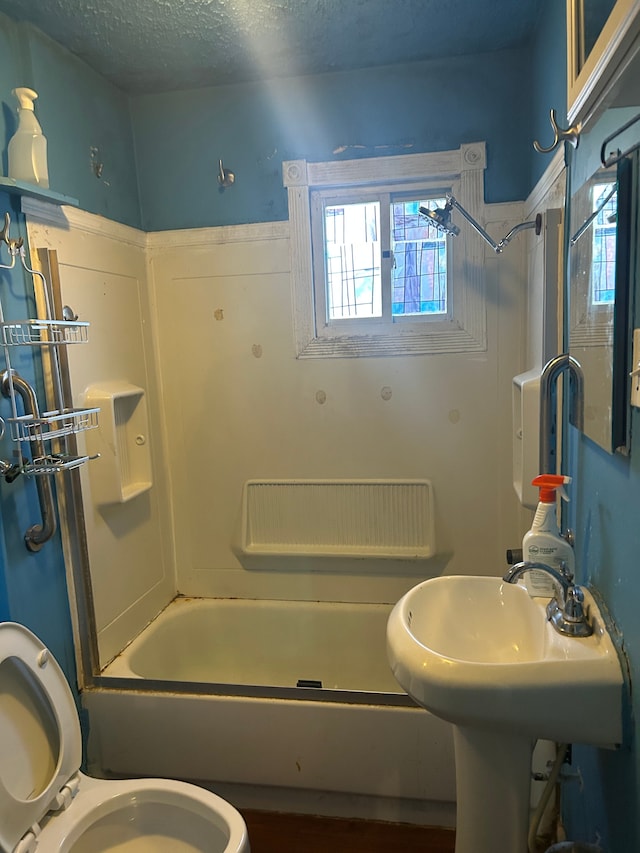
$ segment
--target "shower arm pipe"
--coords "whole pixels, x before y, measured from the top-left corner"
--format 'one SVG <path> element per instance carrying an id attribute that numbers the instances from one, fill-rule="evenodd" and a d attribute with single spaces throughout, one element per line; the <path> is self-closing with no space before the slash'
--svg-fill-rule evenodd
<path id="1" fill-rule="evenodd" d="M 49 476 L 37 476 L 36 481 L 42 520 L 42 524 L 35 524 L 28 528 L 24 536 L 24 540 L 28 550 L 32 552 L 38 552 L 44 544 L 56 534 L 57 526 L 52 487 Z M 0 376 L 0 385 L 3 395 L 7 397 L 13 396 L 13 390 L 19 394 L 23 402 L 25 413 L 36 418 L 40 416 L 37 398 L 34 390 L 28 382 L 14 371 L 7 371 Z M 35 457 L 43 457 L 46 453 L 41 439 L 36 439 L 30 442 Z"/>
<path id="2" fill-rule="evenodd" d="M 527 229 L 535 228 L 536 236 L 541 233 L 542 218 L 540 213 L 533 220 L 516 225 L 497 243 L 488 233 L 462 206 L 452 194 L 446 194 L 447 203 L 450 207 L 454 207 L 493 249 L 498 254 L 500 254 L 513 237 L 520 232 Z"/>
<path id="3" fill-rule="evenodd" d="M 543 368 L 540 379 L 540 442 L 539 473 L 556 473 L 555 458 L 555 443 L 553 437 L 557 432 L 557 404 L 554 412 L 553 399 L 553 392 L 557 384 L 558 377 L 565 371 L 569 372 L 570 379 L 569 390 L 570 399 L 569 412 L 570 420 L 576 428 L 582 431 L 584 423 L 584 377 L 582 369 L 578 361 L 567 353 L 554 356 Z"/>

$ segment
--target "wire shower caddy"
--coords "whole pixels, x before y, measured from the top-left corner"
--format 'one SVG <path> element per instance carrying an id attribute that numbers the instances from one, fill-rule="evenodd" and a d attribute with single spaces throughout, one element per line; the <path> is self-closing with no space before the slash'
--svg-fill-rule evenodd
<path id="1" fill-rule="evenodd" d="M 30 318 L 17 321 L 6 321 L 2 304 L 0 299 L 0 344 L 4 353 L 6 370 L 2 377 L 2 393 L 10 399 L 11 416 L 6 419 L 12 439 L 20 445 L 21 462 L 17 472 L 33 476 L 50 475 L 77 467 L 88 461 L 91 457 L 67 452 L 66 437 L 97 427 L 99 408 L 76 409 L 65 403 L 60 366 L 59 348 L 88 342 L 89 322 L 72 319 L 54 319 L 49 287 L 44 274 L 27 264 L 23 238 L 14 239 L 9 236 L 10 218 L 7 212 L 4 218 L 4 226 L 0 232 L 0 247 L 4 243 L 9 248 L 10 264 L 0 264 L 0 269 L 14 269 L 18 257 L 22 268 L 41 284 L 47 316 L 43 319 Z M 23 346 L 45 348 L 50 354 L 51 376 L 54 409 L 41 412 L 34 390 L 15 372 L 11 362 L 12 348 Z M 23 400 L 24 414 L 19 414 L 18 397 Z M 48 442 L 59 440 L 60 448 L 52 449 Z"/>

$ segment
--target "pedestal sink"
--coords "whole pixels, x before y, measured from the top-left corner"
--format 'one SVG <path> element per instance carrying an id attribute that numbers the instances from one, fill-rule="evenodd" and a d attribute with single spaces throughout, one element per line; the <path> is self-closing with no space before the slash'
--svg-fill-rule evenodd
<path id="1" fill-rule="evenodd" d="M 430 579 L 414 587 L 397 603 L 388 620 L 387 643 L 389 661 L 396 680 L 418 704 L 454 725 L 457 799 L 456 853 L 527 853 L 531 758 L 537 738 L 612 747 L 621 742 L 623 678 L 618 656 L 590 591 L 583 590 L 594 632 L 589 638 L 561 636 L 546 619 L 546 599 L 531 599 L 524 588 L 493 577 L 451 576 Z"/>

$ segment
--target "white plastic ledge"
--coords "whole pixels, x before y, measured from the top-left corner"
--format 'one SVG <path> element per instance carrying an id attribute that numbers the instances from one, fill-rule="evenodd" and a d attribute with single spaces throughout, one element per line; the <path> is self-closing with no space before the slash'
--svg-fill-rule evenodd
<path id="1" fill-rule="evenodd" d="M 243 486 L 240 544 L 240 555 L 254 556 L 347 557 L 404 560 L 424 560 L 436 554 L 435 541 L 432 484 L 427 480 L 249 480 Z"/>
<path id="2" fill-rule="evenodd" d="M 125 503 L 151 489 L 153 483 L 149 442 L 149 429 L 144 389 L 122 381 L 112 381 L 89 386 L 84 393 L 85 403 L 100 407 L 101 413 L 98 429 L 87 435 L 87 448 L 90 455 L 99 455 L 90 468 L 92 496 L 98 505 Z"/>

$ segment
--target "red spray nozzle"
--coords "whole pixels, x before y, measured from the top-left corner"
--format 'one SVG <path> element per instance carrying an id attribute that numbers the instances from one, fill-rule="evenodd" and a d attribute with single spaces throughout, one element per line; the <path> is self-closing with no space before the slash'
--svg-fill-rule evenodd
<path id="1" fill-rule="evenodd" d="M 539 498 L 542 503 L 554 503 L 556 499 L 556 492 L 560 492 L 561 496 L 567 499 L 562 486 L 571 482 L 571 478 L 567 476 L 548 474 L 543 474 L 536 477 L 532 480 L 532 485 L 539 487 Z"/>

